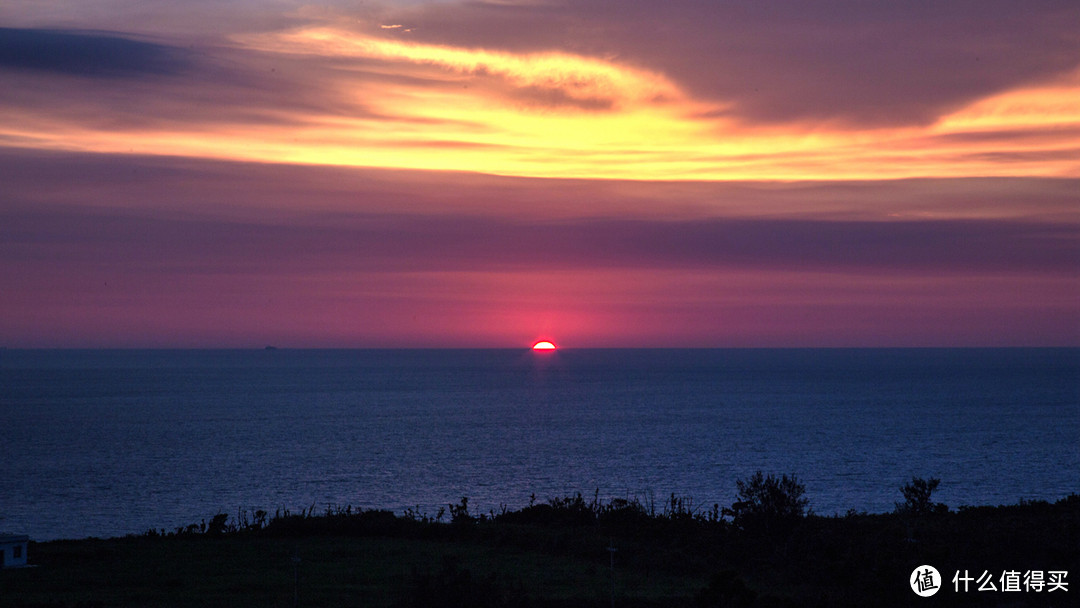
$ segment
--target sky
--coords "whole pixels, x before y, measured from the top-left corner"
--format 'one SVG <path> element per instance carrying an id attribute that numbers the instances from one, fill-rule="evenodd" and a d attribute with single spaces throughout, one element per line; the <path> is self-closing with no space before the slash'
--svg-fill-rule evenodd
<path id="1" fill-rule="evenodd" d="M 283 0 L 5 0 L 0 12 L 0 347 L 524 347 L 542 338 L 567 347 L 753 347 L 1080 346 L 1080 3 L 1067 1 L 671 0 L 549 0 L 314 2 Z"/>

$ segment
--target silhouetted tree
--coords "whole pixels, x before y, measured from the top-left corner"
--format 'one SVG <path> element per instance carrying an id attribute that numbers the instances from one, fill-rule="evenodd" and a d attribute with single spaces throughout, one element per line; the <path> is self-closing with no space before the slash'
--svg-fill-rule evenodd
<path id="1" fill-rule="evenodd" d="M 932 503 L 931 498 L 932 493 L 939 485 L 941 480 L 937 478 L 924 479 L 914 476 L 910 482 L 901 487 L 901 491 L 905 499 L 904 503 L 896 503 L 896 512 L 918 515 L 947 512 L 949 508 L 943 503 Z"/>
<path id="2" fill-rule="evenodd" d="M 457 505 L 448 505 L 451 515 L 451 522 L 458 524 L 468 524 L 477 521 L 477 518 L 470 514 L 468 508 L 468 497 L 462 497 L 461 502 Z"/>
<path id="3" fill-rule="evenodd" d="M 213 516 L 206 529 L 206 533 L 212 535 L 221 535 L 230 530 L 229 529 L 227 522 L 229 516 L 225 513 L 220 513 Z"/>
<path id="4" fill-rule="evenodd" d="M 798 481 L 795 475 L 777 477 L 771 474 L 767 476 L 758 470 L 749 480 L 736 480 L 738 500 L 728 509 L 724 509 L 723 514 L 732 517 L 734 525 L 744 529 L 761 529 L 768 530 L 787 525 L 805 515 L 809 501 L 804 496 L 806 487 Z"/>

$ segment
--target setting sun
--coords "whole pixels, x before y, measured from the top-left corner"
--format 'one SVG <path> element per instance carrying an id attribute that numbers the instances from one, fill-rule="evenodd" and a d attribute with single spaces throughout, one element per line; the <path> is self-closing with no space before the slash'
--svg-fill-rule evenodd
<path id="1" fill-rule="evenodd" d="M 532 346 L 532 350 L 537 351 L 545 351 L 556 350 L 556 345 L 549 341 L 539 341 Z"/>

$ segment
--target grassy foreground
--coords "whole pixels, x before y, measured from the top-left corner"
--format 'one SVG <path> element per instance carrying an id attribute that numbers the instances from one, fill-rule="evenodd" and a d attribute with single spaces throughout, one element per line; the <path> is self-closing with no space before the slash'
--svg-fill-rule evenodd
<path id="1" fill-rule="evenodd" d="M 289 606 L 526 606 L 546 607 L 597 606 L 615 606 L 1080 606 L 1080 543 L 1080 494 L 1053 503 L 1029 502 L 1002 507 L 898 509 L 896 513 L 831 517 L 762 511 L 750 517 L 743 504 L 700 512 L 675 496 L 663 507 L 619 500 L 606 503 L 577 496 L 481 516 L 469 514 L 466 501 L 450 506 L 450 517 L 333 508 L 322 513 L 224 516 L 168 533 L 160 531 L 122 538 L 32 543 L 28 551 L 33 568 L 0 571 L 0 607 L 227 606 L 231 608 Z M 1008 571 L 1067 571 L 1068 590 L 1005 592 L 954 592 L 952 578 L 959 569 L 977 577 L 986 570 L 996 578 Z M 912 570 L 923 564 L 935 565 L 944 578 L 941 591 L 932 598 L 918 598 L 908 586 Z"/>

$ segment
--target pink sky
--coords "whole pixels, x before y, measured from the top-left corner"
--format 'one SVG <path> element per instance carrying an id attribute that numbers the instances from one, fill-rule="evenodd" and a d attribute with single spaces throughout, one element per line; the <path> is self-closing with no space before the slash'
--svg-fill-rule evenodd
<path id="1" fill-rule="evenodd" d="M 355 8 L 351 3 L 194 3 L 184 12 L 168 1 L 135 3 L 141 10 L 107 10 L 125 3 L 13 2 L 0 9 L 0 147 L 0 345 L 11 347 L 525 347 L 542 337 L 566 346 L 1080 346 L 1080 100 L 1079 9 L 1075 3 L 942 2 L 903 10 L 896 3 L 836 2 L 772 7 L 720 2 L 589 2 L 388 2 Z"/>

